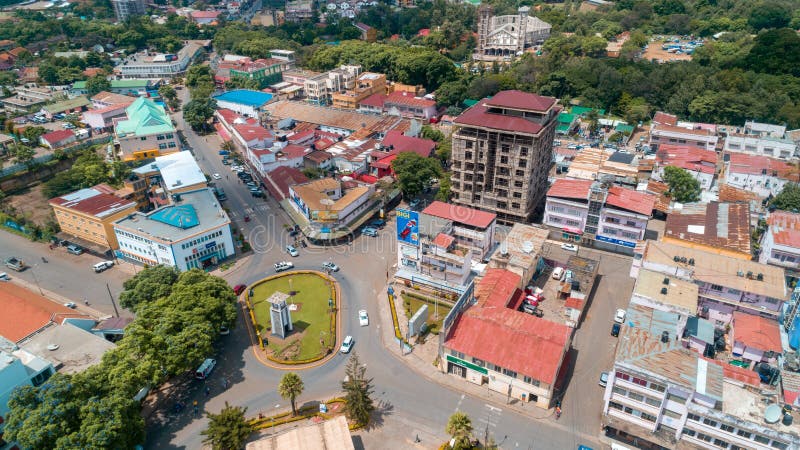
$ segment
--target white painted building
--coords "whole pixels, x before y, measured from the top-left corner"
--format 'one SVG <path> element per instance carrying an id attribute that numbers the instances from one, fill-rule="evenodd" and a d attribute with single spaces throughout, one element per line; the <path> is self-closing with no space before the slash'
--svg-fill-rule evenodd
<path id="1" fill-rule="evenodd" d="M 205 189 L 177 194 L 173 196 L 173 203 L 146 214 L 138 212 L 114 223 L 114 231 L 119 243 L 118 257 L 150 265 L 162 264 L 174 267 L 182 271 L 194 268 L 208 268 L 236 254 L 230 226 L 231 222 L 210 188 Z"/>
<path id="2" fill-rule="evenodd" d="M 725 157 L 725 182 L 729 185 L 737 188 L 756 193 L 759 197 L 764 198 L 777 195 L 788 182 L 796 183 L 800 182 L 800 171 L 796 166 L 789 164 L 784 160 L 754 154 L 738 153 L 727 153 Z"/>
<path id="3" fill-rule="evenodd" d="M 741 135 L 731 134 L 725 139 L 724 148 L 724 152 L 732 152 L 766 156 L 783 160 L 793 160 L 797 158 L 797 145 L 792 140 L 767 136 L 762 137 L 754 135 Z"/>
<path id="4" fill-rule="evenodd" d="M 786 269 L 787 274 L 797 278 L 798 271 L 800 271 L 800 214 L 777 210 L 771 213 L 767 219 L 768 228 L 762 238 L 759 259 L 759 263 L 777 266 Z"/>
<path id="5" fill-rule="evenodd" d="M 676 126 L 661 124 L 656 124 L 651 128 L 650 141 L 650 146 L 665 144 L 686 146 L 708 150 L 715 150 L 718 142 L 718 136 L 710 130 L 701 128 L 687 128 Z"/>

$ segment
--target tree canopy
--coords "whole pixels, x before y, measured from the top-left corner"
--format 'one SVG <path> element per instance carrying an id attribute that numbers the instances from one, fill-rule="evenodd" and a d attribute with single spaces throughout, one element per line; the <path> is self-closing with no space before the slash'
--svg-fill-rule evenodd
<path id="1" fill-rule="evenodd" d="M 440 175 L 442 171 L 438 159 L 432 158 L 425 158 L 414 152 L 400 152 L 392 163 L 392 167 L 396 176 L 401 190 L 406 198 L 413 198 L 420 194 L 430 183 L 432 179 Z"/>
<path id="2" fill-rule="evenodd" d="M 88 96 L 91 97 L 102 91 L 109 91 L 111 88 L 111 83 L 104 74 L 98 74 L 88 79 L 86 83 L 86 87 Z"/>
<path id="3" fill-rule="evenodd" d="M 669 186 L 668 195 L 674 200 L 682 203 L 695 202 L 700 200 L 700 196 L 701 190 L 699 181 L 695 178 L 686 170 L 675 166 L 666 166 L 663 171 L 663 179 Z"/>
<path id="4" fill-rule="evenodd" d="M 296 402 L 296 397 L 300 395 L 303 391 L 304 387 L 302 379 L 297 374 L 292 372 L 287 372 L 281 379 L 278 386 L 278 391 L 282 398 L 290 400 L 293 415 L 297 415 Z"/>
<path id="5" fill-rule="evenodd" d="M 203 443 L 211 445 L 212 449 L 217 450 L 236 450 L 244 448 L 248 437 L 253 432 L 253 428 L 247 420 L 245 416 L 247 408 L 243 407 L 232 406 L 226 401 L 222 410 L 216 414 L 209 412 L 206 413 L 209 422 L 207 428 L 200 433 L 204 436 Z"/>
<path id="6" fill-rule="evenodd" d="M 344 409 L 346 415 L 350 420 L 362 425 L 368 423 L 371 414 L 374 409 L 374 405 L 371 396 L 373 390 L 372 383 L 372 379 L 366 377 L 366 367 L 360 363 L 359 359 L 355 351 L 349 357 L 345 370 L 346 377 L 341 386 L 345 392 L 345 397 L 346 403 Z"/>
<path id="7" fill-rule="evenodd" d="M 133 398 L 141 388 L 157 386 L 169 378 L 186 373 L 214 352 L 212 345 L 217 336 L 220 324 L 234 324 L 236 315 L 235 295 L 225 281 L 196 269 L 176 275 L 158 266 L 143 270 L 125 285 L 123 296 L 136 313 L 136 318 L 126 327 L 124 337 L 117 343 L 117 347 L 105 353 L 100 363 L 74 375 L 56 374 L 38 387 L 28 386 L 16 389 L 9 400 L 10 411 L 6 417 L 4 436 L 9 441 L 18 441 L 22 448 L 132 448 L 144 441 L 144 424 L 139 405 Z M 154 287 L 157 282 L 167 286 Z"/>
<path id="8" fill-rule="evenodd" d="M 471 448 L 470 443 L 470 438 L 473 428 L 471 420 L 467 414 L 456 410 L 448 419 L 445 431 L 455 440 L 455 445 L 454 449 L 467 449 Z"/>
<path id="9" fill-rule="evenodd" d="M 793 183 L 787 183 L 780 192 L 769 202 L 770 208 L 798 213 L 800 213 L 800 185 Z"/>

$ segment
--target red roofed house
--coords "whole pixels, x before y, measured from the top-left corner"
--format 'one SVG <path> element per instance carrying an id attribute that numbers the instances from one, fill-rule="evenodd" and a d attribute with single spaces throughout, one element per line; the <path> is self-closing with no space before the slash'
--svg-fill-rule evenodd
<path id="1" fill-rule="evenodd" d="M 76 237 L 96 244 L 105 248 L 118 249 L 116 236 L 113 230 L 113 223 L 117 220 L 136 212 L 136 202 L 114 196 L 115 190 L 109 186 L 102 184 L 89 188 L 85 188 L 63 196 L 54 198 L 49 201 L 62 231 Z"/>
<path id="2" fill-rule="evenodd" d="M 800 171 L 797 166 L 788 163 L 782 160 L 764 156 L 745 153 L 728 152 L 724 154 L 725 164 L 725 183 L 736 188 L 742 189 L 756 193 L 760 198 L 778 195 L 787 182 L 800 183 Z"/>
<path id="3" fill-rule="evenodd" d="M 359 30 L 360 34 L 360 39 L 367 42 L 375 42 L 377 38 L 377 33 L 376 29 L 370 26 L 360 22 L 355 24 L 355 27 Z"/>
<path id="4" fill-rule="evenodd" d="M 548 191 L 543 224 L 562 232 L 562 240 L 588 243 L 599 241 L 609 245 L 594 244 L 612 250 L 622 247 L 633 249 L 637 241 L 642 240 L 655 205 L 656 197 L 651 194 L 617 186 L 603 188 L 599 183 L 588 180 L 556 179 Z M 589 219 L 590 206 L 597 202 L 600 213 L 597 225 L 591 226 Z"/>
<path id="5" fill-rule="evenodd" d="M 653 123 L 650 134 L 650 146 L 665 144 L 690 146 L 696 148 L 714 151 L 718 142 L 718 136 L 710 130 L 699 128 L 687 128 L 671 125 Z"/>
<path id="6" fill-rule="evenodd" d="M 414 152 L 426 158 L 432 156 L 435 150 L 436 144 L 434 140 L 413 137 L 404 135 L 402 132 L 395 130 L 389 130 L 381 143 L 381 150 L 375 150 L 370 155 L 370 175 L 380 178 L 384 176 L 395 176 L 390 164 L 400 152 Z"/>
<path id="7" fill-rule="evenodd" d="M 497 216 L 492 213 L 450 204 L 439 201 L 434 201 L 422 211 L 420 218 L 421 226 L 425 226 L 429 220 L 432 225 L 441 227 L 443 225 L 449 230 L 448 234 L 454 236 L 456 244 L 472 253 L 473 258 L 479 261 L 486 259 L 494 245 L 496 222 Z M 422 229 L 421 234 L 425 234 L 428 229 Z"/>
<path id="8" fill-rule="evenodd" d="M 383 110 L 386 114 L 397 115 L 404 117 L 421 119 L 426 121 L 438 116 L 436 102 L 422 97 L 416 97 L 413 93 L 404 91 L 395 91 L 386 96 L 383 102 Z"/>
<path id="9" fill-rule="evenodd" d="M 220 11 L 192 11 L 190 15 L 191 20 L 199 25 L 213 25 L 217 23 L 218 17 L 221 13 Z"/>
<path id="10" fill-rule="evenodd" d="M 357 108 L 358 112 L 366 113 L 371 114 L 377 114 L 379 115 L 384 113 L 384 103 L 388 95 L 381 93 L 376 93 L 358 102 L 358 106 Z"/>
<path id="11" fill-rule="evenodd" d="M 663 144 L 659 146 L 656 156 L 656 165 L 653 170 L 653 178 L 659 181 L 663 181 L 663 172 L 665 167 L 670 166 L 680 167 L 686 170 L 695 178 L 699 181 L 702 189 L 706 190 L 710 190 L 716 171 L 717 159 L 717 155 L 716 151 L 701 149 L 694 147 L 679 145 Z"/>
<path id="12" fill-rule="evenodd" d="M 547 188 L 549 170 L 552 159 L 552 147 L 558 115 L 561 111 L 556 99 L 519 91 L 500 91 L 490 99 L 484 99 L 464 112 L 455 119 L 455 130 L 452 136 L 452 190 L 454 203 L 496 213 L 501 221 L 528 222 L 536 209 L 542 206 Z"/>
<path id="13" fill-rule="evenodd" d="M 549 408 L 553 403 L 556 384 L 570 348 L 572 330 L 565 325 L 549 321 L 509 308 L 516 297 L 522 294 L 517 288 L 520 281 L 519 275 L 502 269 L 491 268 L 475 288 L 476 305 L 469 307 L 460 314 L 446 334 L 440 353 L 444 356 L 441 369 L 447 373 L 479 385 L 487 385 L 488 389 L 527 402 L 534 402 L 538 407 Z"/>
<path id="14" fill-rule="evenodd" d="M 736 311 L 733 314 L 731 337 L 733 344 L 733 355 L 747 361 L 755 363 L 763 361 L 774 364 L 776 360 L 776 356 L 782 353 L 782 347 L 779 326 L 776 320 L 753 315 L 744 312 Z"/>
<path id="15" fill-rule="evenodd" d="M 662 112 L 655 112 L 652 122 L 655 124 L 677 126 L 678 120 L 677 116 Z"/>
<path id="16" fill-rule="evenodd" d="M 40 139 L 41 144 L 51 149 L 54 149 L 64 147 L 77 141 L 76 135 L 70 130 L 57 130 L 41 135 Z"/>
<path id="17" fill-rule="evenodd" d="M 310 180 L 300 170 L 292 167 L 281 166 L 267 173 L 263 180 L 268 190 L 275 199 L 279 202 L 284 199 L 289 198 L 290 192 L 289 187 L 294 185 L 308 182 Z"/>
<path id="18" fill-rule="evenodd" d="M 759 263 L 778 266 L 786 269 L 786 275 L 795 278 L 800 278 L 800 214 L 777 210 L 769 214 L 767 219 L 768 229 L 762 236 Z"/>

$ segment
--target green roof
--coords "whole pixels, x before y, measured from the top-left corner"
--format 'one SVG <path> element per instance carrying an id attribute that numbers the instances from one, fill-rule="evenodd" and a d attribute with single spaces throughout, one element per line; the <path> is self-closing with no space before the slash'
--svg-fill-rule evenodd
<path id="1" fill-rule="evenodd" d="M 155 103 L 151 100 L 144 97 L 140 97 L 125 109 L 128 119 L 117 123 L 115 131 L 118 136 L 124 136 L 130 134 L 137 136 L 147 136 L 153 134 L 175 132 L 170 118 L 163 108 Z"/>
<path id="2" fill-rule="evenodd" d="M 84 96 L 80 96 L 75 98 L 47 105 L 41 108 L 51 114 L 56 114 L 89 105 L 90 101 Z"/>
<path id="3" fill-rule="evenodd" d="M 603 109 L 599 109 L 581 106 L 575 106 L 571 108 L 571 112 L 576 115 L 582 116 L 588 113 L 593 110 L 596 111 L 599 116 L 604 116 L 605 114 L 605 110 Z"/>
<path id="4" fill-rule="evenodd" d="M 556 120 L 561 124 L 571 125 L 575 120 L 575 115 L 573 114 L 561 112 Z"/>
<path id="5" fill-rule="evenodd" d="M 474 6 L 478 6 L 481 4 L 481 0 L 464 0 L 464 3 L 468 3 Z"/>
<path id="6" fill-rule="evenodd" d="M 479 100 L 467 99 L 466 98 L 463 102 L 462 101 L 463 105 L 467 107 L 471 107 L 478 103 Z"/>
<path id="7" fill-rule="evenodd" d="M 566 124 L 564 125 L 557 125 L 556 130 L 557 133 L 565 134 L 568 133 L 571 127 L 570 125 Z"/>
<path id="8" fill-rule="evenodd" d="M 621 123 L 616 125 L 615 130 L 617 132 L 619 132 L 625 134 L 632 134 L 635 128 L 635 127 L 631 125 L 621 124 Z"/>

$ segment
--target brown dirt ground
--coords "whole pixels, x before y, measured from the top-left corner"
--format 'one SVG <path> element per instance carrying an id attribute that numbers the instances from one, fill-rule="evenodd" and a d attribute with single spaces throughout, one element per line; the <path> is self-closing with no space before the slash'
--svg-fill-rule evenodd
<path id="1" fill-rule="evenodd" d="M 650 42 L 642 57 L 643 59 L 650 60 L 662 60 L 663 62 L 682 61 L 689 61 L 692 59 L 692 55 L 685 54 L 677 54 L 669 53 L 662 49 L 663 42 Z"/>
<path id="2" fill-rule="evenodd" d="M 39 184 L 20 194 L 11 196 L 7 198 L 7 202 L 27 218 L 39 224 L 44 224 L 51 218 L 52 210 L 42 192 L 43 184 Z"/>

